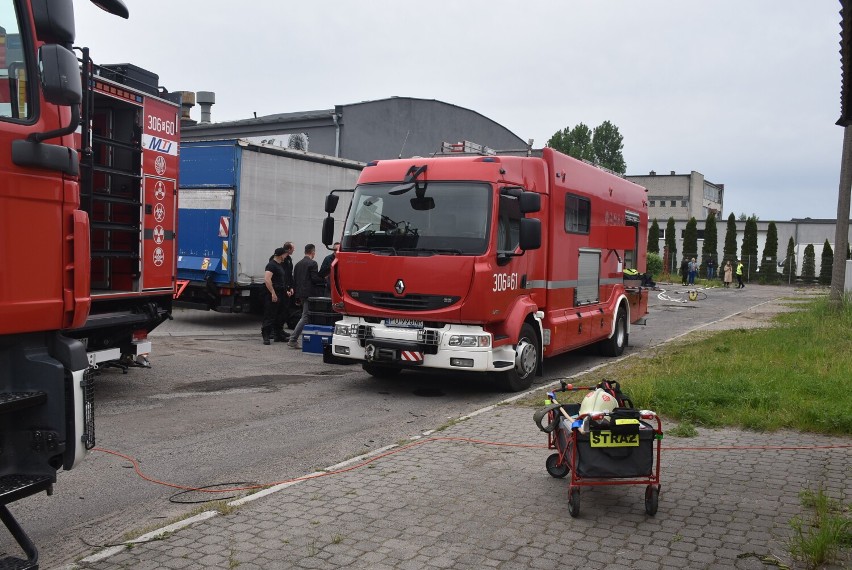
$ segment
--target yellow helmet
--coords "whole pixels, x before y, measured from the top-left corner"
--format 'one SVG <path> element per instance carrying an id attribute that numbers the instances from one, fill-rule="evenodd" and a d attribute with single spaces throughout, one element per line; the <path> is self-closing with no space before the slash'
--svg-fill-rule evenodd
<path id="1" fill-rule="evenodd" d="M 614 396 L 601 388 L 597 388 L 586 395 L 581 403 L 579 413 L 580 417 L 595 412 L 610 412 L 618 407 L 618 402 Z"/>

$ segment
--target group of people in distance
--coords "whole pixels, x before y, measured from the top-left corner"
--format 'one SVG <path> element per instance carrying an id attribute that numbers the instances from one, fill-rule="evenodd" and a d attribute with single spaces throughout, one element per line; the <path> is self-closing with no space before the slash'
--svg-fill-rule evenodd
<path id="1" fill-rule="evenodd" d="M 743 264 L 741 260 L 736 260 L 736 268 L 733 267 L 729 259 L 722 269 L 721 275 L 723 279 L 724 287 L 728 289 L 733 281 L 734 274 L 736 276 L 738 289 L 746 287 L 743 281 Z M 682 285 L 694 285 L 700 268 L 700 263 L 697 262 L 695 257 L 691 259 L 684 258 L 681 265 Z M 715 262 L 711 259 L 706 262 L 707 278 L 711 280 L 715 278 Z"/>
<path id="2" fill-rule="evenodd" d="M 287 342 L 290 348 L 300 348 L 298 339 L 308 319 L 308 299 L 312 297 L 321 297 L 330 295 L 329 278 L 332 260 L 340 244 L 335 243 L 332 252 L 324 260 L 320 268 L 315 260 L 316 248 L 315 244 L 307 244 L 304 249 L 304 257 L 294 265 L 291 257 L 295 249 L 293 242 L 285 242 L 283 246 L 275 249 L 265 268 L 264 277 L 264 314 L 261 331 L 264 346 L 273 342 Z M 284 329 L 288 316 L 294 306 L 301 306 L 301 317 L 290 335 Z"/>

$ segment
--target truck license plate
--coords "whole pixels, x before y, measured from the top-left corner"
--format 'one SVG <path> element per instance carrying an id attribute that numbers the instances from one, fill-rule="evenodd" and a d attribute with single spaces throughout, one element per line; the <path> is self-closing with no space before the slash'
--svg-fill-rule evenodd
<path id="1" fill-rule="evenodd" d="M 632 447 L 639 446 L 639 434 L 614 434 L 609 431 L 590 431 L 590 447 Z"/>
<path id="2" fill-rule="evenodd" d="M 385 319 L 385 325 L 388 327 L 400 328 L 417 329 L 422 329 L 424 326 L 423 321 L 408 319 L 393 318 Z"/>

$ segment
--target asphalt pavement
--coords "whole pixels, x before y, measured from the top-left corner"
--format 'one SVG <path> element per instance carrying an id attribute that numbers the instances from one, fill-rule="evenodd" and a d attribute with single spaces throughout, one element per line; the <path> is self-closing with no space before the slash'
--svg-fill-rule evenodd
<path id="1" fill-rule="evenodd" d="M 532 422 L 534 408 L 515 397 L 464 416 L 406 441 L 339 463 L 335 456 L 324 469 L 204 511 L 194 517 L 148 533 L 131 544 L 102 549 L 66 568 L 226 568 L 230 569 L 327 568 L 413 569 L 428 568 L 573 568 L 595 569 L 718 568 L 759 569 L 778 564 L 796 567 L 787 552 L 791 517 L 807 515 L 798 493 L 821 486 L 834 496 L 848 502 L 852 494 L 852 439 L 789 432 L 760 433 L 729 429 L 699 429 L 697 438 L 666 437 L 662 440 L 659 509 L 654 517 L 645 513 L 645 484 L 582 488 L 579 517 L 569 516 L 568 480 L 551 477 L 545 468 L 547 438 Z M 152 336 L 260 335 L 258 317 L 175 311 L 175 320 L 161 326 Z M 755 304 L 740 316 L 765 309 L 765 304 Z M 295 358 L 296 351 L 281 351 L 281 359 Z M 663 431 L 674 425 L 664 419 Z"/>

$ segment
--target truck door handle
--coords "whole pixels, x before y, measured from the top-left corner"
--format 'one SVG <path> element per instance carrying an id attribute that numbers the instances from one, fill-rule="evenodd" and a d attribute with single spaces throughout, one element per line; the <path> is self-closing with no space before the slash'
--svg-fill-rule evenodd
<path id="1" fill-rule="evenodd" d="M 146 205 L 145 206 L 145 214 L 152 214 L 153 210 L 152 209 L 152 205 L 148 204 Z"/>

